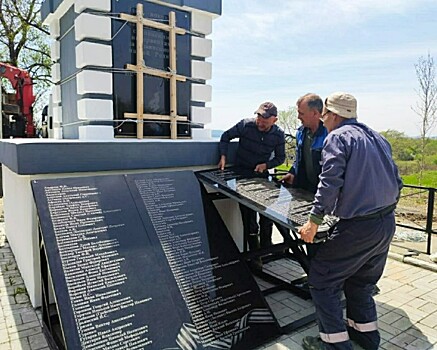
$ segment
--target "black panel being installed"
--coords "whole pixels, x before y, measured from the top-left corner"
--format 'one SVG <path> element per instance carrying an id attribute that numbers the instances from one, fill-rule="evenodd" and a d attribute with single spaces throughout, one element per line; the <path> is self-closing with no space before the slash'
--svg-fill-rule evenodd
<path id="1" fill-rule="evenodd" d="M 127 63 L 136 65 L 136 31 L 134 23 L 125 25 L 123 21 L 112 20 L 112 32 L 115 36 L 113 40 L 113 63 L 115 68 L 124 68 Z M 168 32 L 144 27 L 144 62 L 146 66 L 167 71 L 169 66 L 169 55 Z M 144 75 L 144 113 L 170 115 L 170 85 L 168 79 Z M 113 73 L 114 83 L 114 120 L 124 120 L 124 112 L 136 113 L 136 74 L 130 73 Z M 176 27 L 190 30 L 190 13 L 168 7 L 147 2 L 143 2 L 144 10 L 144 18 L 168 24 L 169 11 L 174 11 L 176 15 Z M 189 35 L 176 35 L 177 62 L 177 73 L 189 77 L 191 76 L 191 39 Z M 177 82 L 177 114 L 183 116 L 189 116 L 191 95 L 191 81 Z M 144 136 L 170 136 L 170 130 L 168 122 L 144 122 Z M 135 14 L 138 1 L 130 0 L 118 1 L 112 0 L 112 12 Z M 115 131 L 115 135 L 136 136 L 136 123 L 119 123 Z M 190 136 L 190 130 L 186 123 L 178 123 L 178 136 Z"/>
<path id="2" fill-rule="evenodd" d="M 279 328 L 247 267 L 240 259 L 236 246 L 216 212 L 207 216 L 216 228 L 207 230 L 198 181 L 191 171 L 170 173 L 156 173 L 33 181 L 32 186 L 40 220 L 44 242 L 67 349 L 216 349 L 251 349 L 278 335 Z"/>
<path id="3" fill-rule="evenodd" d="M 296 227 L 303 225 L 307 222 L 309 212 L 312 207 L 313 195 L 309 192 L 299 189 L 287 187 L 275 180 L 275 177 L 267 174 L 260 174 L 238 168 L 227 168 L 223 171 L 218 169 L 196 172 L 197 177 L 205 184 L 218 190 L 228 196 L 259 212 L 290 229 L 296 231 Z M 323 238 L 328 230 L 337 219 L 331 216 L 325 216 L 325 220 L 323 224 L 319 226 L 319 238 Z"/>

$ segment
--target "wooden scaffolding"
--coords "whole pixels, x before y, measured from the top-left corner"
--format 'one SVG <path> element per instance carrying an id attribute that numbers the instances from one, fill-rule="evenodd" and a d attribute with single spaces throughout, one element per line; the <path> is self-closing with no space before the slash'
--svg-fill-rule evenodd
<path id="1" fill-rule="evenodd" d="M 136 101 L 136 113 L 124 113 L 124 118 L 137 118 L 137 139 L 143 139 L 143 132 L 144 120 L 161 120 L 170 122 L 170 139 L 177 139 L 177 121 L 181 121 L 188 122 L 188 116 L 178 116 L 177 111 L 177 81 L 185 82 L 187 78 L 184 76 L 176 74 L 176 35 L 185 35 L 186 29 L 176 27 L 176 16 L 174 11 L 169 12 L 169 24 L 164 24 L 143 18 L 143 4 L 137 4 L 136 9 L 136 15 L 124 14 L 120 14 L 120 18 L 132 23 L 136 23 L 136 65 L 129 64 L 125 65 L 127 69 L 136 73 L 136 84 L 137 88 Z M 169 71 L 166 71 L 145 66 L 144 61 L 143 46 L 144 42 L 143 33 L 144 26 L 169 32 Z M 144 90 L 144 74 L 169 79 L 170 83 L 170 115 L 150 114 L 144 113 Z"/>

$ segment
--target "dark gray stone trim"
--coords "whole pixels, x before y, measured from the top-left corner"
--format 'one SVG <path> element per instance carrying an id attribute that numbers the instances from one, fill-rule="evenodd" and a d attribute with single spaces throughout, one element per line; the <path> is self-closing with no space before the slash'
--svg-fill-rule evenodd
<path id="1" fill-rule="evenodd" d="M 208 166 L 215 167 L 219 160 L 218 141 L 148 141 L 144 142 L 138 141 L 123 141 L 119 142 L 109 141 L 96 142 L 84 141 L 56 142 L 35 140 L 2 140 L 0 144 L 0 162 L 17 174 L 24 175 L 51 173 L 83 172 L 121 170 L 147 169 L 173 167 Z M 228 162 L 232 163 L 235 157 L 235 153 L 238 143 L 230 144 Z"/>

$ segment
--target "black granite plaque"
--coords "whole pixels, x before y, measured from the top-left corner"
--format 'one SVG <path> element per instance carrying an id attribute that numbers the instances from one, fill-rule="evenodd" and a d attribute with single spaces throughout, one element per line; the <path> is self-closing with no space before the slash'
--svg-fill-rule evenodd
<path id="1" fill-rule="evenodd" d="M 178 333 L 184 322 L 190 322 L 189 313 L 175 312 L 177 308 L 168 290 L 167 283 L 163 277 L 167 272 L 159 262 L 133 202 L 124 178 L 120 176 L 109 176 L 105 177 L 76 178 L 36 181 L 32 183 L 48 261 L 67 349 L 161 349 L 175 346 Z"/>
<path id="2" fill-rule="evenodd" d="M 230 167 L 222 171 L 217 169 L 202 171 L 196 173 L 197 177 L 204 183 L 209 186 L 218 190 L 226 195 L 259 212 L 284 226 L 296 231 L 298 227 L 306 223 L 308 219 L 309 211 L 311 210 L 314 197 L 312 193 L 285 185 L 276 180 L 274 176 L 267 174 L 260 174 L 240 168 L 234 168 Z M 318 239 L 323 239 L 329 229 L 338 219 L 332 216 L 325 216 L 323 224 L 319 226 Z"/>
<path id="3" fill-rule="evenodd" d="M 32 186 L 40 220 L 45 248 L 67 349 L 250 349 L 278 334 L 278 327 L 246 266 L 239 258 L 237 249 L 223 223 L 214 225 L 214 229 L 207 230 L 198 181 L 192 172 L 183 172 L 91 177 L 33 181 Z M 209 221 L 221 222 L 216 213 L 207 215 Z"/>
<path id="4" fill-rule="evenodd" d="M 172 272 L 180 291 L 180 295 L 185 302 L 192 317 L 192 325 L 197 331 L 199 342 L 203 347 L 214 348 L 249 349 L 278 334 L 278 326 L 272 315 L 247 267 L 240 258 L 236 246 L 217 212 L 208 211 L 208 230 L 206 224 L 198 180 L 190 170 L 182 172 L 153 174 L 128 175 L 128 183 L 144 222 L 147 231 L 157 232 L 152 239 L 155 245 L 162 247 L 161 251 L 164 259 Z"/>
<path id="5" fill-rule="evenodd" d="M 114 21 L 112 21 L 113 42 L 113 63 L 115 68 L 124 68 L 127 63 L 136 64 L 136 31 L 135 24 L 126 24 L 122 21 Z M 149 67 L 167 71 L 169 66 L 169 53 L 168 32 L 150 28 L 144 26 L 144 64 Z M 136 73 L 113 73 L 114 89 L 113 97 L 114 105 L 114 120 L 124 120 L 124 112 L 136 113 Z M 144 75 L 144 113 L 170 115 L 170 88 L 169 79 Z M 190 13 L 172 8 L 148 2 L 143 2 L 144 12 L 144 18 L 168 24 L 169 11 L 174 11 L 176 15 L 176 24 L 178 28 L 190 29 Z M 187 35 L 176 35 L 177 62 L 177 73 L 189 77 L 191 76 L 191 37 Z M 190 116 L 191 83 L 188 79 L 186 82 L 177 82 L 177 115 Z M 144 136 L 170 136 L 170 131 L 169 123 L 160 121 L 144 121 Z M 126 13 L 135 14 L 138 1 L 130 0 L 118 1 L 112 0 L 112 13 Z M 136 123 L 122 122 L 116 125 L 115 135 L 136 136 Z M 178 123 L 178 136 L 190 136 L 190 129 L 186 123 Z"/>

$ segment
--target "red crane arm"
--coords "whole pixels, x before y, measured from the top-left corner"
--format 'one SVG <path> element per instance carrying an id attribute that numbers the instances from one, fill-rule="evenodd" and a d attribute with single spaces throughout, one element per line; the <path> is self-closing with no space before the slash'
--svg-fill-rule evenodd
<path id="1" fill-rule="evenodd" d="M 21 112 L 26 119 L 27 123 L 26 130 L 27 137 L 33 137 L 35 132 L 33 122 L 33 112 L 32 107 L 35 100 L 35 96 L 33 94 L 33 85 L 32 80 L 27 71 L 18 68 L 8 64 L 0 62 L 0 76 L 7 78 L 16 92 L 16 99 L 19 106 L 20 106 Z"/>

